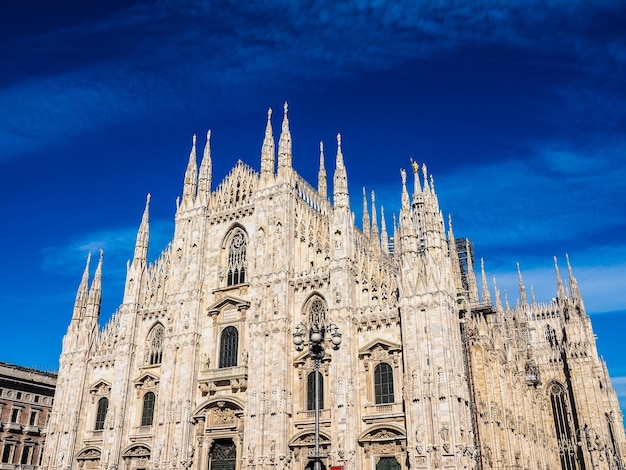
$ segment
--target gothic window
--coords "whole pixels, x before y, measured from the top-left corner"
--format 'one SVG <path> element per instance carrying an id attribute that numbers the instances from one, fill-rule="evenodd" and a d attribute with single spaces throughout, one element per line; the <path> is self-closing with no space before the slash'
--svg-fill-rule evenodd
<path id="1" fill-rule="evenodd" d="M 244 232 L 237 228 L 231 240 L 228 253 L 228 262 L 227 285 L 232 286 L 240 284 L 245 282 L 246 268 L 246 238 Z"/>
<path id="2" fill-rule="evenodd" d="M 219 366 L 220 368 L 233 367 L 237 365 L 238 347 L 238 329 L 232 326 L 228 326 L 222 331 L 220 343 L 220 353 Z"/>
<path id="3" fill-rule="evenodd" d="M 310 411 L 315 410 L 315 372 L 310 372 L 307 377 L 307 410 Z M 324 383 L 323 376 L 318 370 L 317 375 L 319 379 L 319 408 L 322 409 L 324 408 Z"/>
<path id="4" fill-rule="evenodd" d="M 309 325 L 313 326 L 317 325 L 322 326 L 325 324 L 326 316 L 326 310 L 327 310 L 325 302 L 319 297 L 316 297 L 311 300 L 309 307 Z"/>
<path id="5" fill-rule="evenodd" d="M 144 395 L 143 402 L 142 417 L 141 422 L 141 426 L 150 426 L 153 424 L 153 420 L 155 405 L 155 395 L 153 392 L 149 392 Z"/>
<path id="6" fill-rule="evenodd" d="M 375 404 L 385 404 L 394 402 L 393 377 L 393 371 L 390 365 L 386 363 L 381 363 L 376 366 L 374 373 L 375 397 Z"/>
<path id="7" fill-rule="evenodd" d="M 560 457 L 561 465 L 563 470 L 573 470 L 577 469 L 576 462 L 575 450 L 572 442 L 571 428 L 568 420 L 566 399 L 564 387 L 556 382 L 551 385 L 550 392 L 550 397 Z"/>
<path id="8" fill-rule="evenodd" d="M 616 464 L 616 468 L 622 468 L 621 463 L 621 458 L 619 450 L 619 446 L 616 440 L 613 424 L 612 416 L 607 413 L 606 416 L 610 439 L 613 450 L 613 457 Z"/>
<path id="9" fill-rule="evenodd" d="M 548 342 L 552 347 L 556 347 L 558 343 L 557 344 L 556 334 L 555 330 L 549 325 L 546 325 L 545 331 L 545 335 L 546 339 Z"/>
<path id="10" fill-rule="evenodd" d="M 162 361 L 163 347 L 164 329 L 162 325 L 158 324 L 153 328 L 148 336 L 147 346 L 148 348 L 147 361 L 149 365 L 156 365 L 161 364 Z"/>
<path id="11" fill-rule="evenodd" d="M 109 403 L 108 399 L 106 397 L 102 397 L 98 402 L 96 418 L 95 426 L 95 430 L 100 430 L 104 429 L 104 425 Z"/>

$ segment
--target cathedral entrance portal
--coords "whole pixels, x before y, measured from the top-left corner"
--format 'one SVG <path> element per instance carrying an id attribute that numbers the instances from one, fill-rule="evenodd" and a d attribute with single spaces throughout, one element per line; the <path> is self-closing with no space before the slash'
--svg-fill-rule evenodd
<path id="1" fill-rule="evenodd" d="M 376 466 L 376 470 L 400 470 L 401 466 L 395 457 L 381 457 Z"/>
<path id="2" fill-rule="evenodd" d="M 305 470 L 314 470 L 314 463 L 313 461 L 309 461 L 309 462 L 305 468 Z M 326 470 L 327 468 L 322 461 L 321 463 L 320 461 L 320 466 L 321 470 Z"/>
<path id="3" fill-rule="evenodd" d="M 210 453 L 209 470 L 235 470 L 236 466 L 236 447 L 234 443 L 231 439 L 221 439 L 214 442 Z"/>

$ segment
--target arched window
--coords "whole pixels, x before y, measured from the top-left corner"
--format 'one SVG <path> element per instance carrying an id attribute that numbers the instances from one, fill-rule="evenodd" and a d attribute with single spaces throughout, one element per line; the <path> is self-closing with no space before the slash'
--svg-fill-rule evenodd
<path id="1" fill-rule="evenodd" d="M 232 367 L 237 366 L 238 348 L 238 330 L 232 326 L 228 326 L 221 332 L 219 368 Z"/>
<path id="2" fill-rule="evenodd" d="M 616 437 L 613 424 L 613 420 L 612 415 L 607 413 L 606 416 L 609 433 L 609 437 L 611 442 L 613 454 L 613 459 L 615 462 L 615 468 L 623 468 L 621 461 L 621 457 L 619 449 L 619 445 L 617 441 L 616 442 Z"/>
<path id="3" fill-rule="evenodd" d="M 162 360 L 164 330 L 163 326 L 159 324 L 153 328 L 148 336 L 147 346 L 148 350 L 147 355 L 147 361 L 149 365 L 161 364 Z"/>
<path id="4" fill-rule="evenodd" d="M 381 363 L 376 366 L 374 373 L 375 397 L 375 403 L 379 404 L 394 403 L 393 375 L 393 371 L 390 365 L 386 363 Z"/>
<path id="5" fill-rule="evenodd" d="M 155 405 L 155 395 L 153 392 L 149 392 L 144 395 L 143 402 L 142 417 L 141 422 L 141 426 L 150 426 L 153 424 L 153 420 Z"/>
<path id="6" fill-rule="evenodd" d="M 232 286 L 240 284 L 245 282 L 246 266 L 246 238 L 244 232 L 237 228 L 231 240 L 228 253 L 228 262 L 227 285 Z"/>
<path id="7" fill-rule="evenodd" d="M 106 397 L 102 397 L 98 402 L 96 419 L 95 426 L 95 430 L 103 430 L 108 409 L 109 401 Z"/>
<path id="8" fill-rule="evenodd" d="M 309 326 L 323 326 L 326 321 L 326 314 L 327 308 L 325 303 L 322 299 L 318 297 L 314 297 L 309 304 Z"/>
<path id="9" fill-rule="evenodd" d="M 566 398 L 565 391 L 562 385 L 555 382 L 550 387 L 550 396 L 558 445 L 560 452 L 561 465 L 563 470 L 577 470 L 575 450 L 571 445 L 572 439 L 571 428 L 568 420 Z"/>
<path id="10" fill-rule="evenodd" d="M 548 342 L 552 347 L 556 347 L 558 344 L 556 336 L 556 332 L 550 325 L 546 325 L 545 331 L 545 335 L 546 339 Z"/>
<path id="11" fill-rule="evenodd" d="M 315 372 L 310 372 L 307 377 L 307 411 L 315 410 Z M 318 370 L 317 374 L 319 381 L 319 408 L 322 409 L 324 408 L 324 383 L 323 376 Z"/>

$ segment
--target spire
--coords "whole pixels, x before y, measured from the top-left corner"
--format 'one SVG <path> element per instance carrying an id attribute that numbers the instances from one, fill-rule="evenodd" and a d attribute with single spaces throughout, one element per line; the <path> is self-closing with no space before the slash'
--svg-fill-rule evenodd
<path id="1" fill-rule="evenodd" d="M 196 195 L 197 185 L 197 180 L 198 174 L 197 174 L 196 151 L 196 136 L 194 133 L 192 140 L 192 148 L 190 152 L 189 159 L 187 167 L 185 174 L 183 194 L 183 202 L 190 199 L 194 199 Z"/>
<path id="2" fill-rule="evenodd" d="M 388 254 L 389 252 L 389 245 L 388 234 L 387 234 L 385 218 L 384 212 L 384 208 L 385 207 L 381 206 L 381 244 L 383 252 Z"/>
<path id="3" fill-rule="evenodd" d="M 567 253 L 566 252 L 566 257 L 568 272 L 569 282 L 572 295 L 574 297 L 578 299 L 581 299 L 581 297 L 579 289 L 576 278 L 574 277 L 572 268 L 571 267 L 569 257 Z"/>
<path id="4" fill-rule="evenodd" d="M 467 261 L 467 280 L 469 296 L 472 301 L 478 301 L 478 290 L 476 277 L 473 264 L 473 249 L 469 239 L 465 237 L 465 246 Z M 451 244 L 454 244 L 455 242 L 454 238 L 450 240 Z"/>
<path id="5" fill-rule="evenodd" d="M 91 286 L 89 291 L 89 295 L 88 304 L 92 309 L 92 315 L 97 318 L 99 317 L 101 303 L 102 283 L 102 271 L 103 255 L 103 251 L 104 250 L 100 249 L 100 255 L 99 260 Z"/>
<path id="6" fill-rule="evenodd" d="M 493 277 L 494 291 L 496 303 L 496 312 L 499 313 L 503 311 L 501 298 L 500 293 L 498 289 L 496 281 L 496 277 L 495 276 Z"/>
<path id="7" fill-rule="evenodd" d="M 558 267 L 557 260 L 556 256 L 554 256 L 554 260 L 557 284 L 557 295 L 559 299 L 562 299 L 566 297 L 565 291 L 560 274 L 559 268 Z"/>
<path id="8" fill-rule="evenodd" d="M 337 143 L 336 166 L 334 176 L 333 197 L 334 201 L 334 205 L 336 208 L 341 207 L 349 209 L 349 198 L 346 169 L 344 165 L 341 143 L 341 134 L 337 134 Z"/>
<path id="9" fill-rule="evenodd" d="M 284 104 L 284 114 L 281 133 L 279 141 L 278 154 L 278 173 L 281 174 L 292 167 L 292 141 L 289 127 L 288 112 L 288 105 L 286 101 Z"/>
<path id="10" fill-rule="evenodd" d="M 206 143 L 204 149 L 202 162 L 200 167 L 198 183 L 198 195 L 203 206 L 207 205 L 211 191 L 212 175 L 212 165 L 210 144 L 211 130 L 207 131 Z"/>
<path id="11" fill-rule="evenodd" d="M 408 192 L 406 186 L 406 170 L 401 168 L 400 173 L 401 173 L 402 191 L 401 199 L 402 205 L 402 210 L 408 210 L 410 205 Z"/>
<path id="12" fill-rule="evenodd" d="M 91 256 L 90 252 L 87 257 L 86 265 L 83 273 L 81 281 L 78 288 L 75 302 L 74 306 L 72 319 L 79 319 L 82 315 L 82 313 L 87 304 L 88 298 L 88 292 L 89 270 Z"/>
<path id="13" fill-rule="evenodd" d="M 528 306 L 527 297 L 525 287 L 522 278 L 522 276 L 519 263 L 517 263 L 518 282 L 519 284 L 520 299 L 522 306 L 523 307 L 524 307 Z"/>
<path id="14" fill-rule="evenodd" d="M 393 232 L 393 249 L 395 254 L 398 250 L 400 241 L 397 223 L 396 216 L 395 212 L 392 214 Z"/>
<path id="15" fill-rule="evenodd" d="M 371 226 L 368 208 L 366 193 L 366 189 L 364 186 L 362 190 L 363 196 L 363 207 L 362 224 L 362 228 L 363 232 L 366 236 L 370 236 L 371 232 Z"/>
<path id="16" fill-rule="evenodd" d="M 377 221 L 377 212 L 375 202 L 375 194 L 373 190 L 371 193 L 372 215 L 372 230 L 371 235 L 378 247 L 381 239 L 380 238 Z"/>
<path id="17" fill-rule="evenodd" d="M 490 292 L 488 287 L 485 269 L 484 263 L 484 259 L 482 257 L 481 259 L 481 267 L 482 289 L 482 301 L 491 303 L 491 299 Z"/>
<path id="18" fill-rule="evenodd" d="M 422 168 L 423 177 L 424 185 L 424 192 L 428 193 L 430 188 L 429 189 L 428 180 L 428 176 L 426 163 L 423 163 Z"/>
<path id="19" fill-rule="evenodd" d="M 531 289 L 531 293 L 532 305 L 535 306 L 537 304 L 534 292 L 533 286 L 532 283 L 530 287 Z"/>
<path id="20" fill-rule="evenodd" d="M 464 275 L 466 274 L 461 267 L 461 256 L 457 250 L 456 239 L 454 235 L 453 228 L 452 217 L 450 213 L 448 216 L 448 224 L 449 256 L 452 267 L 452 273 L 455 284 L 458 282 L 457 288 L 459 291 L 463 290 L 467 290 L 468 283 L 467 282 L 467 275 L 464 280 Z"/>
<path id="21" fill-rule="evenodd" d="M 275 158 L 275 147 L 271 122 L 272 110 L 270 107 L 267 113 L 267 121 L 265 134 L 262 146 L 261 161 L 261 177 L 266 177 L 274 174 Z"/>
<path id="22" fill-rule="evenodd" d="M 150 194 L 148 193 L 140 227 L 138 231 L 134 253 L 133 263 L 136 262 L 141 262 L 145 263 L 147 259 L 148 244 L 149 238 L 149 210 Z"/>
<path id="23" fill-rule="evenodd" d="M 320 156 L 319 161 L 318 184 L 318 192 L 323 198 L 327 198 L 327 180 L 326 171 L 324 165 L 324 147 L 323 142 L 320 142 Z"/>
<path id="24" fill-rule="evenodd" d="M 413 199 L 417 198 L 418 194 L 421 190 L 419 178 L 419 164 L 412 158 L 410 158 L 410 160 L 414 176 L 414 190 Z"/>

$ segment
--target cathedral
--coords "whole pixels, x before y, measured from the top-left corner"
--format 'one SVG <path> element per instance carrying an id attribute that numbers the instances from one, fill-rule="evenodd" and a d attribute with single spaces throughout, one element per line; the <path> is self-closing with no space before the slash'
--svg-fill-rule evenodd
<path id="1" fill-rule="evenodd" d="M 555 298 L 543 304 L 527 293 L 518 266 L 519 298 L 511 307 L 495 284 L 488 285 L 483 261 L 475 262 L 472 242 L 455 236 L 450 222 L 443 219 L 433 181 L 425 166 L 412 162 L 409 171 L 399 170 L 399 216 L 389 221 L 372 194 L 363 194 L 362 225 L 358 228 L 351 208 L 340 134 L 337 141 L 331 188 L 328 182 L 323 144 L 320 148 L 317 188 L 307 182 L 293 170 L 290 127 L 286 104 L 277 149 L 269 110 L 258 171 L 240 160 L 214 188 L 209 131 L 199 167 L 195 135 L 185 173 L 181 197 L 176 202 L 174 238 L 154 262 L 148 262 L 149 195 L 128 266 L 122 304 L 102 328 L 99 321 L 102 286 L 102 252 L 92 279 L 89 258 L 78 290 L 70 324 L 63 341 L 54 407 L 46 430 L 46 447 L 40 466 L 47 470 L 292 470 L 319 469 L 366 470 L 465 469 L 571 470 L 624 469 L 626 442 L 621 411 L 604 362 L 598 355 L 593 330 L 568 258 L 562 274 L 555 258 Z"/>

